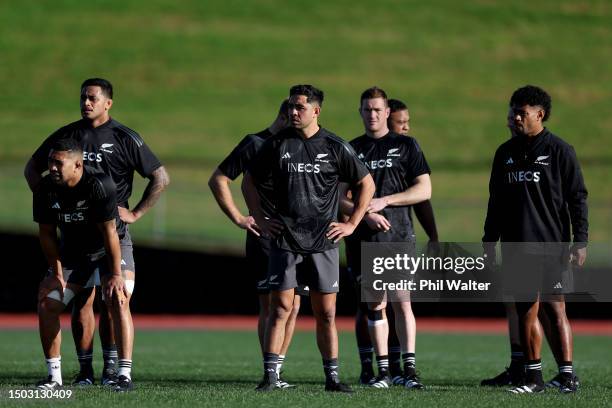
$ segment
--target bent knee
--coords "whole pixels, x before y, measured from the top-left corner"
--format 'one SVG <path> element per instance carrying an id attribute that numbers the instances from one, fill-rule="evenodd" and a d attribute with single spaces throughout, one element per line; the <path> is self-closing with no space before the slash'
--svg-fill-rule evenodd
<path id="1" fill-rule="evenodd" d="M 64 310 L 65 306 L 61 300 L 57 299 L 48 296 L 39 301 L 38 308 L 39 314 L 52 315 L 59 315 Z M 59 294 L 58 297 L 59 299 Z"/>

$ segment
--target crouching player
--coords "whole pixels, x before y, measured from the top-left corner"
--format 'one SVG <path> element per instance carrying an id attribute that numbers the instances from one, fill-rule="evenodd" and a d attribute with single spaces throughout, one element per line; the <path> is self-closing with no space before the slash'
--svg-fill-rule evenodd
<path id="1" fill-rule="evenodd" d="M 48 164 L 49 174 L 43 178 L 39 189 L 35 192 L 33 202 L 33 218 L 39 225 L 40 243 L 49 266 L 49 272 L 40 284 L 38 296 L 39 331 L 48 370 L 48 377 L 35 384 L 39 389 L 55 389 L 62 386 L 60 347 L 61 343 L 60 314 L 98 270 L 103 286 L 103 296 L 110 310 L 118 344 L 119 366 L 118 380 L 113 389 L 120 392 L 132 390 L 131 373 L 131 358 L 133 339 L 133 330 L 129 308 L 129 301 L 134 281 L 124 280 L 122 273 L 122 258 L 116 223 L 118 216 L 115 185 L 107 175 L 90 173 L 83 165 L 83 151 L 79 144 L 71 138 L 63 138 L 55 142 L 49 154 Z M 57 236 L 57 227 L 62 235 L 60 241 Z"/>

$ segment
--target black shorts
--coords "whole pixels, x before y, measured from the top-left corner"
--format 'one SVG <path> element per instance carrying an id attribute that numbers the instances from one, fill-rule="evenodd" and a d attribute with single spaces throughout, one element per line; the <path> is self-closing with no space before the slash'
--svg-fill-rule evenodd
<path id="1" fill-rule="evenodd" d="M 135 263 L 133 255 L 133 245 L 131 237 L 126 227 L 126 232 L 124 236 L 120 240 L 121 255 L 122 259 L 121 264 L 121 271 L 127 271 L 125 270 L 131 271 L 135 273 Z"/>
<path id="2" fill-rule="evenodd" d="M 101 278 L 107 275 L 110 275 L 110 271 L 107 258 L 104 250 L 84 256 L 72 257 L 69 250 L 63 250 L 64 254 L 61 258 L 64 280 L 68 283 L 70 283 L 87 288 L 101 285 Z M 133 245 L 128 231 L 120 240 L 121 258 L 121 270 L 135 272 L 135 264 L 133 254 Z M 47 271 L 50 275 L 51 270 Z"/>
<path id="3" fill-rule="evenodd" d="M 380 245 L 380 249 L 392 245 L 401 244 L 402 250 L 411 256 L 415 256 L 416 242 L 412 240 L 393 242 L 369 241 L 365 241 L 357 237 L 351 237 L 345 241 L 347 268 L 355 290 L 357 295 L 357 299 L 360 303 L 364 302 L 368 302 L 378 303 L 383 301 L 396 302 L 405 302 L 410 301 L 410 294 L 405 291 L 391 291 L 389 297 L 385 291 L 375 291 L 370 288 L 374 277 L 370 272 L 364 276 L 362 272 L 362 244 L 373 245 Z M 393 273 L 388 273 L 386 279 L 394 280 L 389 278 Z M 415 235 L 410 235 L 411 239 Z M 407 275 L 406 279 L 411 278 Z"/>
<path id="4" fill-rule="evenodd" d="M 248 231 L 247 234 L 245 249 L 247 261 L 247 272 L 255 287 L 258 294 L 266 294 L 270 292 L 267 281 L 269 256 L 271 245 L 271 240 L 267 238 L 258 237 Z"/>
<path id="5" fill-rule="evenodd" d="M 323 293 L 337 293 L 339 290 L 339 252 L 337 247 L 323 252 L 307 254 L 302 254 L 284 250 L 273 245 L 270 254 L 268 278 L 268 283 L 270 290 L 279 291 L 295 288 L 303 287 L 303 289 L 314 290 Z"/>
<path id="6" fill-rule="evenodd" d="M 539 293 L 541 301 L 546 301 L 548 297 L 572 293 L 574 290 L 572 269 L 569 260 L 569 254 L 561 256 L 554 256 L 538 254 L 502 254 L 502 261 L 501 270 L 503 277 L 504 296 L 518 302 L 531 302 L 536 300 Z"/>
<path id="7" fill-rule="evenodd" d="M 256 291 L 259 295 L 265 295 L 270 293 L 270 288 L 268 282 L 268 276 L 269 260 L 272 243 L 269 238 L 258 237 L 251 233 L 247 233 L 246 246 L 246 253 L 248 269 L 248 273 L 254 284 Z M 304 285 L 297 285 L 296 294 L 303 296 L 309 296 L 309 288 Z"/>

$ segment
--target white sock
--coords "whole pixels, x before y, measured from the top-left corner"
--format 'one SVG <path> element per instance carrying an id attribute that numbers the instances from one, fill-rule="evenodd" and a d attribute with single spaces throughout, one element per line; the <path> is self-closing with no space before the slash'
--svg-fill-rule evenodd
<path id="1" fill-rule="evenodd" d="M 131 380 L 131 376 L 132 360 L 124 359 L 119 359 L 118 362 L 118 376 L 124 376 Z"/>
<path id="2" fill-rule="evenodd" d="M 280 376 L 280 372 L 282 368 L 284 362 L 285 356 L 286 355 L 281 355 L 279 354 L 278 358 L 277 369 L 276 367 L 277 376 Z"/>
<path id="3" fill-rule="evenodd" d="M 51 376 L 51 380 L 56 382 L 62 386 L 61 363 L 61 356 L 54 358 L 46 359 L 46 362 L 48 371 L 48 375 Z"/>

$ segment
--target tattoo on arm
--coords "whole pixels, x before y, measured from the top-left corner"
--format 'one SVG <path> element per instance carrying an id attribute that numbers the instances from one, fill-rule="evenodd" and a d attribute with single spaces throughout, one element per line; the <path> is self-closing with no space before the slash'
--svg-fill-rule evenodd
<path id="1" fill-rule="evenodd" d="M 170 182 L 169 176 L 163 165 L 153 172 L 148 183 L 141 200 L 136 206 L 133 211 L 144 215 L 149 209 L 155 205 L 161 195 L 162 192 Z"/>

